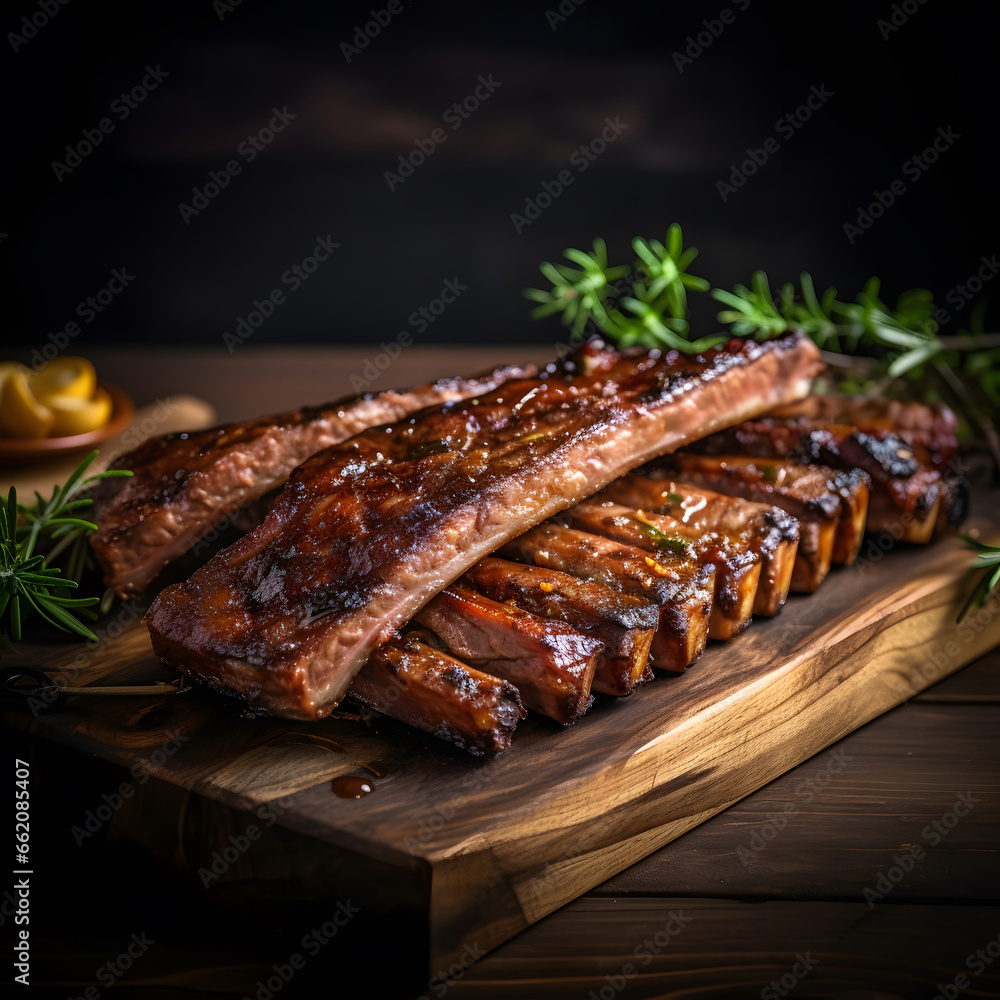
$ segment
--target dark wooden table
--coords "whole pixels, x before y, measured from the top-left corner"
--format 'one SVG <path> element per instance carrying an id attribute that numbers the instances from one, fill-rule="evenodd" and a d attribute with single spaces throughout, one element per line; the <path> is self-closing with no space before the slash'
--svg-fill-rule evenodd
<path id="1" fill-rule="evenodd" d="M 301 971 L 287 964 L 308 925 L 268 900 L 222 916 L 177 893 L 168 871 L 131 854 L 112 838 L 96 835 L 78 847 L 70 829 L 102 789 L 114 789 L 117 777 L 107 766 L 8 729 L 4 733 L 13 756 L 31 756 L 36 795 L 33 819 L 38 874 L 32 887 L 32 993 L 63 997 L 100 996 L 168 997 L 377 996 L 475 998 L 535 997 L 835 997 L 854 1000 L 1000 996 L 1000 753 L 1000 652 L 995 651 L 885 715 L 483 956 L 474 953 L 421 988 L 400 965 L 408 928 L 397 927 L 324 945 Z M 248 346 L 234 353 L 91 352 L 102 376 L 128 390 L 140 406 L 181 390 L 209 399 L 225 421 L 350 393 L 352 374 L 366 379 L 379 351 L 252 351 Z M 371 388 L 482 368 L 496 361 L 542 360 L 545 351 L 511 349 L 473 351 L 411 349 L 386 364 Z M 4 662 L 30 662 L 29 652 L 4 656 Z"/>

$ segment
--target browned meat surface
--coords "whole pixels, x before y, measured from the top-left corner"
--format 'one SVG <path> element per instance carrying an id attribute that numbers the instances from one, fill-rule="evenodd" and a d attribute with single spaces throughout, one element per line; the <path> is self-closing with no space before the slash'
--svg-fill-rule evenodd
<path id="1" fill-rule="evenodd" d="M 799 521 L 799 540 L 790 588 L 797 592 L 813 592 L 822 583 L 834 562 L 848 564 L 853 562 L 863 537 L 868 499 L 868 475 L 860 470 L 841 471 L 818 465 L 804 465 L 788 459 L 773 458 L 764 460 L 735 455 L 701 455 L 686 452 L 661 459 L 660 466 L 678 477 L 703 487 L 733 494 L 757 502 L 781 507 Z"/>
<path id="2" fill-rule="evenodd" d="M 579 529 L 627 543 L 646 550 L 661 558 L 663 551 L 680 547 L 691 554 L 700 564 L 715 567 L 715 587 L 707 637 L 727 641 L 741 632 L 750 622 L 760 574 L 760 557 L 745 539 L 692 528 L 668 515 L 642 511 L 604 499 L 581 502 L 558 516 L 557 520 Z"/>
<path id="3" fill-rule="evenodd" d="M 840 565 L 853 565 L 863 540 L 870 502 L 870 476 L 859 469 L 840 470 L 817 464 L 802 464 L 796 460 L 775 458 L 766 461 L 742 456 L 728 455 L 705 457 L 706 456 L 677 456 L 678 462 L 687 462 L 702 475 L 720 475 L 742 483 L 739 489 L 746 495 L 758 499 L 773 498 L 772 502 L 783 506 L 802 522 L 834 522 L 830 562 Z"/>
<path id="4" fill-rule="evenodd" d="M 649 512 L 668 515 L 697 532 L 715 533 L 746 541 L 761 558 L 761 569 L 753 609 L 754 615 L 773 616 L 787 600 L 799 539 L 799 521 L 779 507 L 696 487 L 689 482 L 675 480 L 654 461 L 640 473 L 632 473 L 614 482 L 599 495 L 598 499 L 606 498 Z"/>
<path id="5" fill-rule="evenodd" d="M 170 664 L 238 692 L 255 706 L 289 718 L 322 718 L 334 709 L 369 656 L 430 599 L 481 558 L 539 522 L 596 491 L 642 463 L 711 432 L 804 396 L 822 364 L 816 345 L 799 334 L 761 343 L 733 341 L 703 356 L 628 356 L 586 375 L 554 371 L 536 378 L 513 379 L 467 403 L 448 404 L 358 435 L 312 456 L 296 469 L 260 527 L 219 554 L 186 581 L 163 590 L 146 616 L 155 651 Z"/>
<path id="6" fill-rule="evenodd" d="M 356 702 L 448 741 L 476 756 L 493 756 L 508 748 L 515 727 L 525 714 L 516 688 L 505 680 L 473 668 L 425 644 L 415 637 L 407 636 L 384 644 L 376 651 L 355 678 L 349 691 L 349 697 Z"/>
<path id="7" fill-rule="evenodd" d="M 101 480 L 93 491 L 92 517 L 99 526 L 90 543 L 105 573 L 105 583 L 123 599 L 141 594 L 167 564 L 185 553 L 220 524 L 241 514 L 257 499 L 284 483 L 292 470 L 311 455 L 364 429 L 387 423 L 434 404 L 469 398 L 497 387 L 509 378 L 525 376 L 525 368 L 503 368 L 479 377 L 446 379 L 410 390 L 386 391 L 196 432 L 174 433 L 158 437 L 117 458 L 111 467 L 132 470 L 133 477 Z"/>
<path id="8" fill-rule="evenodd" d="M 652 676 L 646 665 L 660 612 L 657 604 L 644 598 L 622 593 L 595 581 L 581 579 L 566 573 L 538 566 L 522 564 L 494 557 L 487 557 L 473 566 L 459 579 L 493 600 L 508 603 L 547 619 L 565 622 L 602 643 L 605 649 L 598 656 L 592 687 L 593 691 L 620 696 L 628 694 L 640 683 Z"/>
<path id="9" fill-rule="evenodd" d="M 586 579 L 594 580 L 627 593 L 655 602 L 659 607 L 659 623 L 651 643 L 650 662 L 654 667 L 679 672 L 696 660 L 706 648 L 715 587 L 715 567 L 702 565 L 689 553 L 665 552 L 652 555 L 644 549 L 549 521 L 538 526 L 506 544 L 499 552 L 504 557 L 557 570 Z"/>
<path id="10" fill-rule="evenodd" d="M 814 394 L 799 402 L 778 408 L 768 415 L 783 420 L 794 419 L 801 423 L 809 422 L 813 428 L 825 423 L 849 425 L 869 434 L 894 434 L 915 450 L 924 463 L 943 468 L 950 463 L 958 447 L 958 421 L 953 411 L 943 403 L 926 404 L 914 401 L 887 400 L 876 397 Z"/>
<path id="11" fill-rule="evenodd" d="M 928 542 L 937 528 L 948 522 L 957 523 L 964 518 L 964 489 L 956 478 L 921 460 L 914 448 L 892 432 L 869 433 L 844 424 L 766 418 L 742 423 L 698 443 L 694 450 L 704 454 L 725 455 L 739 454 L 762 458 L 787 458 L 793 461 L 822 464 L 845 471 L 860 469 L 869 475 L 872 484 L 866 527 L 876 533 L 891 533 L 895 538 L 918 543 Z"/>
<path id="12" fill-rule="evenodd" d="M 457 582 L 435 597 L 416 614 L 414 621 L 428 629 L 453 655 L 472 666 L 503 678 L 515 685 L 526 707 L 566 724 L 576 721 L 592 703 L 590 691 L 598 656 L 603 648 L 603 643 L 580 632 L 564 622 L 550 620 L 483 596 Z"/>

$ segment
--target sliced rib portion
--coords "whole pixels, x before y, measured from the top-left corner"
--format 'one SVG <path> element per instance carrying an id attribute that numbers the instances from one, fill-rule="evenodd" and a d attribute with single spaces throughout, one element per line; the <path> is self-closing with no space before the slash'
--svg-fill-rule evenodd
<path id="1" fill-rule="evenodd" d="M 800 520 L 836 520 L 830 557 L 833 564 L 852 566 L 860 549 L 866 527 L 870 500 L 870 477 L 864 471 L 854 468 L 841 470 L 814 463 L 805 464 L 789 459 L 772 459 L 765 461 L 744 456 L 726 455 L 700 461 L 702 470 L 713 468 L 713 461 L 726 468 L 728 473 L 748 484 L 747 488 L 760 497 L 774 496 Z M 691 462 L 698 462 L 700 456 L 691 456 Z M 686 461 L 686 457 L 677 456 L 679 461 Z"/>
<path id="2" fill-rule="evenodd" d="M 652 676 L 647 666 L 650 649 L 660 612 L 657 604 L 642 597 L 622 593 L 603 584 L 544 567 L 523 564 L 495 557 L 487 557 L 474 565 L 460 579 L 493 600 L 508 603 L 547 619 L 563 621 L 604 644 L 604 648 L 598 657 L 591 690 L 618 696 L 627 695 L 639 684 Z"/>
<path id="3" fill-rule="evenodd" d="M 168 662 L 234 689 L 272 713 L 293 718 L 321 718 L 333 710 L 368 657 L 435 594 L 500 545 L 654 457 L 724 427 L 805 395 L 822 364 L 817 347 L 796 333 L 764 343 L 733 341 L 702 356 L 629 356 L 587 375 L 551 371 L 545 377 L 514 379 L 468 403 L 448 404 L 361 434 L 312 456 L 296 470 L 259 528 L 220 553 L 188 580 L 163 590 L 146 615 L 155 651 Z"/>
<path id="4" fill-rule="evenodd" d="M 799 540 L 791 582 L 791 591 L 809 593 L 815 591 L 826 577 L 833 563 L 852 564 L 863 539 L 868 499 L 868 476 L 859 470 L 841 471 L 818 465 L 803 465 L 787 459 L 757 459 L 736 455 L 699 455 L 686 452 L 663 459 L 660 464 L 679 478 L 710 489 L 781 507 L 799 521 Z"/>
<path id="5" fill-rule="evenodd" d="M 525 706 L 564 724 L 575 722 L 593 702 L 590 692 L 597 658 L 604 646 L 600 641 L 585 635 L 564 622 L 548 620 L 515 607 L 487 598 L 456 582 L 427 603 L 414 618 L 447 647 L 447 651 L 465 663 L 505 679 L 516 687 Z"/>
<path id="6" fill-rule="evenodd" d="M 651 642 L 650 663 L 658 668 L 680 673 L 699 657 L 706 647 L 715 587 L 715 567 L 702 565 L 688 553 L 665 552 L 652 555 L 644 549 L 550 521 L 542 524 L 506 544 L 498 552 L 504 557 L 553 569 L 598 582 L 656 603 L 659 607 L 659 624 Z"/>
<path id="7" fill-rule="evenodd" d="M 196 432 L 167 434 L 150 440 L 113 461 L 112 467 L 132 470 L 133 477 L 101 480 L 93 490 L 92 517 L 99 526 L 90 543 L 105 573 L 104 582 L 123 599 L 141 594 L 168 563 L 187 552 L 201 539 L 235 517 L 268 492 L 283 484 L 292 470 L 312 454 L 372 427 L 393 421 L 429 406 L 472 397 L 491 390 L 510 378 L 525 376 L 534 371 L 509 366 L 478 377 L 445 379 L 409 390 L 379 392 Z"/>
<path id="8" fill-rule="evenodd" d="M 892 433 L 914 448 L 922 463 L 942 468 L 948 465 L 958 448 L 958 421 L 953 411 L 943 403 L 927 404 L 915 401 L 901 401 L 856 395 L 846 396 L 814 394 L 799 402 L 778 408 L 768 416 L 784 420 L 794 419 L 801 425 L 808 422 L 811 430 L 825 423 L 848 425 L 870 434 Z"/>
<path id="9" fill-rule="evenodd" d="M 962 505 L 953 494 L 961 486 L 937 468 L 921 462 L 914 449 L 893 432 L 868 433 L 848 425 L 795 419 L 766 418 L 742 423 L 698 443 L 696 450 L 701 453 L 720 455 L 742 454 L 762 458 L 785 458 L 802 463 L 818 463 L 844 471 L 861 468 L 872 479 L 867 528 L 875 533 L 891 533 L 895 538 L 917 543 L 927 543 L 938 527 L 942 527 L 955 517 L 964 518 Z"/>
<path id="10" fill-rule="evenodd" d="M 476 756 L 493 756 L 508 748 L 516 725 L 526 715 L 515 687 L 503 679 L 476 669 L 423 643 L 413 636 L 391 640 L 379 647 L 352 682 L 348 697 L 356 702 L 450 742 Z"/>
<path id="11" fill-rule="evenodd" d="M 697 532 L 715 533 L 745 540 L 761 558 L 761 570 L 753 607 L 753 614 L 773 617 L 785 602 L 789 592 L 799 541 L 799 521 L 779 507 L 696 487 L 691 482 L 675 480 L 654 461 L 640 473 L 632 473 L 614 482 L 598 496 L 654 513 L 669 515 Z"/>
<path id="12" fill-rule="evenodd" d="M 728 641 L 750 624 L 760 573 L 760 557 L 745 540 L 713 532 L 700 532 L 665 514 L 650 513 L 607 500 L 591 500 L 575 505 L 556 517 L 559 521 L 579 529 L 627 543 L 659 555 L 667 551 L 688 551 L 700 564 L 715 566 L 713 600 L 708 629 L 708 638 Z"/>

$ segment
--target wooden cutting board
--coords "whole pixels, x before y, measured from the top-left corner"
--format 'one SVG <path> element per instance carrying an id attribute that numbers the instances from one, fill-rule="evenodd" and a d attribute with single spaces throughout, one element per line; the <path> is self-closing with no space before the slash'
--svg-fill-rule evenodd
<path id="1" fill-rule="evenodd" d="M 792 597 L 777 618 L 757 621 L 732 643 L 717 643 L 683 676 L 663 676 L 626 699 L 601 698 L 581 721 L 566 730 L 540 717 L 523 721 L 507 754 L 485 763 L 384 717 L 307 723 L 241 718 L 219 697 L 200 691 L 146 698 L 75 697 L 57 714 L 7 710 L 4 721 L 119 765 L 129 794 L 93 821 L 147 850 L 220 899 L 348 900 L 379 921 L 404 921 L 431 973 L 489 949 L 999 644 L 1000 597 L 956 626 L 956 614 L 972 585 L 970 552 L 955 537 L 925 547 L 883 552 L 867 542 L 857 567 L 836 569 L 815 595 Z M 75 685 L 148 682 L 173 676 L 152 654 L 138 606 L 125 605 L 103 625 L 104 642 L 37 655 L 31 661 Z M 363 779 L 374 789 L 360 798 L 342 798 L 332 790 L 333 778 Z M 992 514 L 968 523 L 986 541 L 1000 542 L 1000 518 Z"/>

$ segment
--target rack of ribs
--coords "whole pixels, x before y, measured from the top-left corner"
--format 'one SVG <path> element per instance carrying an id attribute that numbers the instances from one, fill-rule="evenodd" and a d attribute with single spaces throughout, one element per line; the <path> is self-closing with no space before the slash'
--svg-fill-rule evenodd
<path id="1" fill-rule="evenodd" d="M 815 345 L 799 333 L 762 343 L 734 341 L 699 356 L 607 353 L 578 368 L 549 369 L 537 376 L 507 377 L 497 386 L 365 430 L 313 454 L 294 470 L 260 527 L 215 556 L 189 579 L 166 588 L 155 600 L 145 618 L 157 655 L 190 675 L 240 695 L 255 709 L 298 720 L 325 717 L 336 708 L 369 658 L 464 572 L 514 539 L 661 454 L 805 396 L 822 363 Z"/>

